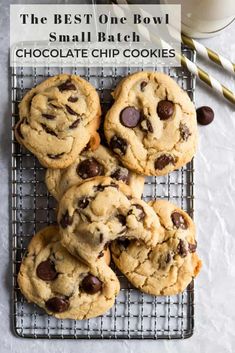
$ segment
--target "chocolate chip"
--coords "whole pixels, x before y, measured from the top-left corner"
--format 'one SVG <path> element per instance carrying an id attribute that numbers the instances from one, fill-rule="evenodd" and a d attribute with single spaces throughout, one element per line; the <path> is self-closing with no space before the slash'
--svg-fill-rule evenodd
<path id="1" fill-rule="evenodd" d="M 49 134 L 50 134 L 57 137 L 57 134 L 52 130 L 44 124 L 41 123 L 42 128 Z"/>
<path id="2" fill-rule="evenodd" d="M 80 118 L 79 118 L 73 122 L 69 127 L 71 129 L 73 129 L 77 127 L 80 122 Z"/>
<path id="3" fill-rule="evenodd" d="M 101 251 L 98 255 L 97 259 L 98 257 L 98 259 L 103 257 L 104 255 L 103 251 Z"/>
<path id="4" fill-rule="evenodd" d="M 60 159 L 64 154 L 64 152 L 63 152 L 59 154 L 47 154 L 48 157 L 52 159 Z"/>
<path id="5" fill-rule="evenodd" d="M 157 108 L 157 113 L 161 121 L 162 120 L 166 120 L 168 119 L 173 115 L 174 111 L 174 104 L 170 101 L 167 100 L 163 100 L 159 102 Z"/>
<path id="6" fill-rule="evenodd" d="M 172 258 L 171 254 L 168 252 L 167 254 L 163 254 L 160 256 L 159 267 L 161 270 L 165 270 L 167 267 L 167 265 L 171 262 Z"/>
<path id="7" fill-rule="evenodd" d="M 187 141 L 189 137 L 191 134 L 189 129 L 186 124 L 184 124 L 180 123 L 179 132 L 180 130 L 180 135 L 182 140 Z"/>
<path id="8" fill-rule="evenodd" d="M 45 281 L 50 281 L 54 280 L 57 276 L 57 272 L 56 271 L 54 262 L 49 259 L 47 260 L 42 262 L 37 266 L 36 273 L 39 278 Z"/>
<path id="9" fill-rule="evenodd" d="M 61 313 L 67 310 L 68 310 L 69 306 L 69 302 L 66 298 L 54 297 L 50 299 L 45 303 L 47 309 L 50 311 L 57 313 Z"/>
<path id="10" fill-rule="evenodd" d="M 207 125 L 211 123 L 213 121 L 214 117 L 214 112 L 211 107 L 205 106 L 201 106 L 203 107 L 198 108 L 196 112 L 197 114 L 197 120 L 199 124 L 203 125 Z"/>
<path id="11" fill-rule="evenodd" d="M 87 159 L 79 163 L 76 170 L 78 175 L 83 179 L 85 179 L 93 177 L 102 175 L 104 173 L 104 169 L 102 165 L 99 163 L 92 157 L 92 158 Z"/>
<path id="12" fill-rule="evenodd" d="M 49 114 L 44 114 L 43 112 L 42 117 L 43 117 L 49 120 L 53 120 L 57 117 L 56 116 Z"/>
<path id="13" fill-rule="evenodd" d="M 129 246 L 131 242 L 128 238 L 124 237 L 121 237 L 117 239 L 117 242 L 119 246 L 123 246 L 125 249 Z"/>
<path id="14" fill-rule="evenodd" d="M 119 221 L 122 225 L 123 226 L 127 225 L 126 224 L 126 217 L 124 215 L 120 214 L 119 214 L 115 217 L 117 217 Z"/>
<path id="15" fill-rule="evenodd" d="M 123 109 L 120 114 L 120 121 L 122 125 L 129 128 L 133 128 L 137 126 L 140 120 L 141 115 L 139 110 L 138 110 L 134 107 L 127 107 Z"/>
<path id="16" fill-rule="evenodd" d="M 127 146 L 127 141 L 124 139 L 115 135 L 111 138 L 110 143 L 110 148 L 116 153 L 122 155 L 122 156 L 126 154 Z"/>
<path id="17" fill-rule="evenodd" d="M 174 164 L 174 158 L 170 155 L 163 155 L 161 156 L 156 159 L 154 164 L 155 168 L 156 169 L 161 170 L 165 168 L 168 164 Z"/>
<path id="18" fill-rule="evenodd" d="M 104 185 L 98 185 L 94 187 L 95 191 L 104 191 L 105 188 L 112 187 L 118 189 L 119 189 L 119 186 L 117 184 L 111 183 L 112 184 Z"/>
<path id="19" fill-rule="evenodd" d="M 186 257 L 187 255 L 187 250 L 185 244 L 185 242 L 181 239 L 180 238 L 179 243 L 177 247 L 177 253 L 182 257 Z"/>
<path id="20" fill-rule="evenodd" d="M 61 92 L 67 90 L 76 90 L 76 86 L 71 82 L 72 81 L 68 79 L 67 81 L 58 86 L 58 88 L 60 91 Z"/>
<path id="21" fill-rule="evenodd" d="M 90 199 L 87 197 L 83 197 L 79 199 L 78 202 L 78 206 L 79 208 L 84 209 L 88 206 Z"/>
<path id="22" fill-rule="evenodd" d="M 91 294 L 95 294 L 100 291 L 102 287 L 102 283 L 97 277 L 90 274 L 89 274 L 82 280 L 81 287 L 86 293 Z"/>
<path id="23" fill-rule="evenodd" d="M 142 81 L 140 85 L 140 89 L 143 93 L 145 87 L 146 87 L 148 83 L 146 81 Z"/>
<path id="24" fill-rule="evenodd" d="M 72 217 L 70 217 L 68 211 L 66 211 L 66 212 L 62 217 L 60 221 L 60 223 L 61 227 L 65 229 L 66 227 L 67 229 L 67 226 L 71 225 L 73 220 L 72 221 Z"/>
<path id="25" fill-rule="evenodd" d="M 62 109 L 62 108 L 52 103 L 49 104 L 52 108 L 57 109 Z"/>
<path id="26" fill-rule="evenodd" d="M 122 181 L 126 183 L 129 183 L 129 173 L 128 169 L 127 169 L 123 167 L 120 167 L 114 171 L 111 175 L 111 177 L 117 180 Z"/>
<path id="27" fill-rule="evenodd" d="M 132 207 L 134 207 L 139 211 L 137 215 L 135 215 L 138 221 L 140 221 L 144 219 L 146 214 L 145 213 L 145 212 L 142 206 L 138 204 L 133 204 Z M 130 215 L 134 213 L 133 211 L 135 210 L 131 209 L 128 213 L 128 215 Z"/>
<path id="28" fill-rule="evenodd" d="M 144 116 L 143 115 L 140 125 L 140 129 L 145 132 L 149 132 L 152 133 L 154 132 L 153 127 L 149 119 Z"/>
<path id="29" fill-rule="evenodd" d="M 100 243 L 102 243 L 104 238 L 103 234 L 101 232 L 100 236 L 100 240 L 99 238 Z"/>
<path id="30" fill-rule="evenodd" d="M 167 264 L 171 261 L 172 257 L 170 253 L 167 253 L 165 260 Z"/>
<path id="31" fill-rule="evenodd" d="M 78 97 L 76 97 L 70 96 L 68 99 L 68 101 L 74 103 L 78 101 Z"/>
<path id="32" fill-rule="evenodd" d="M 187 229 L 188 227 L 187 221 L 184 218 L 182 214 L 176 211 L 172 213 L 171 218 L 173 223 L 177 229 L 179 228 L 183 229 Z"/>
<path id="33" fill-rule="evenodd" d="M 78 115 L 70 106 L 66 105 L 65 105 L 67 112 L 72 115 Z"/>
<path id="34" fill-rule="evenodd" d="M 193 243 L 188 243 L 188 248 L 190 253 L 194 253 L 196 250 L 197 246 L 197 242 L 195 241 L 194 245 Z"/>

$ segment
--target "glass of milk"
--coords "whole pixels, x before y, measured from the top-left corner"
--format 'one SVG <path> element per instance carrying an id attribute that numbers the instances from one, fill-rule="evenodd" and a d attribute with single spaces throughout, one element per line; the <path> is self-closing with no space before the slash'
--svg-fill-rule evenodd
<path id="1" fill-rule="evenodd" d="M 197 38 L 204 38 L 214 36 L 218 34 L 218 32 L 225 28 L 235 20 L 235 0 L 161 0 L 161 3 L 174 4 L 180 4 L 182 7 L 182 32 L 189 36 Z"/>

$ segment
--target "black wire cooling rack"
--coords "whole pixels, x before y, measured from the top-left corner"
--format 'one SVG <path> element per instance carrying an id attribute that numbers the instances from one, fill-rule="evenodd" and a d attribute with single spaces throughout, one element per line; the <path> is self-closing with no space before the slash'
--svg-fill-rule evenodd
<path id="1" fill-rule="evenodd" d="M 71 320 L 59 320 L 49 316 L 34 304 L 28 304 L 20 292 L 17 282 L 17 275 L 23 254 L 33 234 L 47 225 L 55 222 L 55 201 L 49 194 L 44 183 L 44 170 L 35 157 L 16 142 L 12 133 L 12 224 L 13 308 L 13 319 L 14 331 L 18 336 L 32 338 L 85 338 L 118 339 L 122 338 L 137 339 L 161 339 L 186 338 L 192 336 L 194 325 L 194 288 L 193 281 L 183 293 L 175 296 L 157 297 L 144 294 L 134 289 L 122 275 L 118 273 L 121 284 L 121 290 L 112 309 L 103 316 L 93 319 L 79 321 Z M 80 68 L 35 68 L 12 67 L 12 125 L 14 126 L 18 118 L 18 105 L 26 91 L 48 77 L 63 72 L 74 73 L 83 76 L 95 86 L 99 92 L 104 112 L 111 104 L 111 91 L 121 78 L 137 70 L 130 68 L 96 68 L 92 67 Z M 160 198 L 165 198 L 177 204 L 193 216 L 193 161 L 187 166 L 164 177 L 147 177 L 144 193 L 144 200 Z M 186 69 L 180 67 L 159 69 L 175 79 L 183 89 L 187 91 L 191 99 L 194 99 L 195 79 Z M 195 61 L 195 53 L 184 47 L 183 52 L 191 61 Z M 155 66 L 149 70 L 157 70 Z"/>

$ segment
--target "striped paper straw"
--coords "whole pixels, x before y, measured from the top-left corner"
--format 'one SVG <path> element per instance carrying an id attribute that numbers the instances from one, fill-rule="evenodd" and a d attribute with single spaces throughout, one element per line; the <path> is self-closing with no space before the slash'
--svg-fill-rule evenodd
<path id="1" fill-rule="evenodd" d="M 180 53 L 176 53 L 177 58 L 181 61 L 181 65 L 188 69 L 192 73 L 201 81 L 220 94 L 220 95 L 233 104 L 235 104 L 235 94 L 212 76 L 205 71 L 187 58 L 187 57 Z M 142 36 L 148 41 L 162 45 L 162 47 L 171 48 L 170 45 L 161 38 L 151 31 L 147 30 L 145 26 L 139 23 L 137 26 Z M 124 7 L 114 4 L 114 11 L 118 14 L 124 15 L 128 11 L 131 11 L 130 6 L 128 6 L 128 10 Z M 116 3 L 120 5 L 128 5 L 127 0 L 117 0 Z M 144 11 L 140 8 L 143 15 L 149 15 Z"/>
<path id="2" fill-rule="evenodd" d="M 212 76 L 192 62 L 186 57 L 184 55 L 180 55 L 181 63 L 182 65 L 188 69 L 191 73 L 195 74 L 198 79 L 216 91 L 231 103 L 235 104 L 235 94 Z"/>
<path id="3" fill-rule="evenodd" d="M 195 50 L 200 55 L 205 58 L 210 60 L 222 67 L 226 70 L 233 74 L 235 73 L 235 64 L 226 58 L 210 49 L 206 47 L 202 44 L 195 40 L 183 34 L 181 34 L 181 36 L 182 42 L 191 48 Z"/>

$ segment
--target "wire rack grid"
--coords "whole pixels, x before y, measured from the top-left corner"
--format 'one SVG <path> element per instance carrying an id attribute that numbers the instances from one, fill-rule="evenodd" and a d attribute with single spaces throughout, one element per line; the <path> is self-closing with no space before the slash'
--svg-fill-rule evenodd
<path id="1" fill-rule="evenodd" d="M 38 162 L 36 158 L 17 143 L 12 132 L 12 220 L 13 310 L 13 327 L 16 334 L 21 337 L 32 338 L 103 338 L 116 339 L 120 338 L 139 339 L 160 339 L 187 338 L 193 334 L 194 322 L 194 286 L 193 281 L 183 293 L 175 296 L 157 297 L 144 294 L 133 288 L 124 277 L 117 271 L 121 286 L 121 290 L 112 309 L 104 315 L 94 319 L 78 321 L 72 320 L 59 320 L 49 316 L 34 304 L 28 304 L 20 292 L 17 282 L 17 275 L 23 255 L 33 234 L 47 225 L 55 222 L 55 201 L 49 194 L 44 183 L 44 169 Z M 18 105 L 26 91 L 48 77 L 63 72 L 79 74 L 93 84 L 99 92 L 102 104 L 103 110 L 107 110 L 111 103 L 111 92 L 121 78 L 137 70 L 136 68 L 77 68 L 34 68 L 12 67 L 12 127 L 18 119 Z M 143 198 L 147 201 L 158 198 L 165 198 L 174 202 L 184 209 L 192 216 L 194 207 L 193 184 L 193 161 L 186 166 L 164 177 L 147 177 Z M 187 91 L 191 99 L 194 99 L 195 79 L 186 69 L 180 67 L 159 69 L 165 72 L 175 79 L 183 89 Z M 195 53 L 184 46 L 183 51 L 190 60 L 195 61 Z M 157 70 L 155 66 L 149 70 Z"/>

